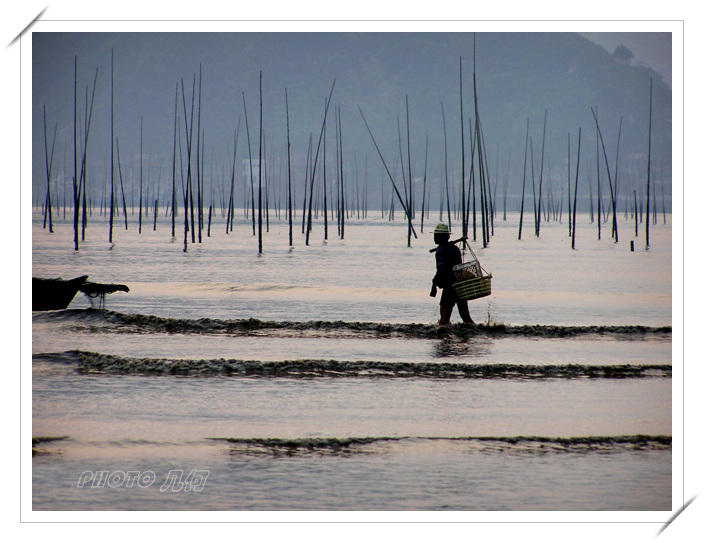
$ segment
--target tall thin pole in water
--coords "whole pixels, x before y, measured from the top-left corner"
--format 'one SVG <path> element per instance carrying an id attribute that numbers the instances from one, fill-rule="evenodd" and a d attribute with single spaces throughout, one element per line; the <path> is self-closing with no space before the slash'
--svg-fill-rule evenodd
<path id="1" fill-rule="evenodd" d="M 185 130 L 187 158 L 187 173 L 184 191 L 184 247 L 183 251 L 187 253 L 189 223 L 188 219 L 189 201 L 191 204 L 190 208 L 191 214 L 191 225 L 190 230 L 193 231 L 192 180 L 192 142 L 193 120 L 195 89 L 195 75 L 194 77 L 190 121 L 189 123 L 185 99 L 185 90 L 183 80 L 181 80 Z M 192 234 L 192 242 L 193 240 L 193 232 Z"/>
<path id="2" fill-rule="evenodd" d="M 308 179 L 310 164 L 312 153 L 312 132 L 309 136 L 309 144 L 306 156 L 306 163 L 304 179 L 304 190 L 303 201 L 302 218 L 301 233 L 304 234 L 305 232 L 306 220 L 306 213 L 308 197 Z"/>
<path id="3" fill-rule="evenodd" d="M 262 150 L 263 128 L 262 115 L 263 111 L 262 96 L 262 72 L 260 71 L 259 85 L 260 105 L 260 119 L 259 142 L 259 156 L 258 179 L 259 186 L 258 189 L 258 242 L 259 254 L 262 254 L 262 246 L 263 242 L 262 237 Z"/>
<path id="4" fill-rule="evenodd" d="M 234 191 L 236 167 L 236 154 L 240 123 L 240 119 L 239 118 L 236 132 L 235 130 L 234 140 L 233 161 L 231 178 L 230 191 L 228 203 L 228 208 L 226 220 L 226 233 L 233 229 L 234 213 Z"/>
<path id="5" fill-rule="evenodd" d="M 407 138 L 407 148 L 408 170 L 409 190 L 408 205 L 411 216 L 409 216 L 408 227 L 408 246 L 410 247 L 411 243 L 412 223 L 410 218 L 414 218 L 413 187 L 413 180 L 411 168 L 411 156 L 410 133 L 410 124 L 408 100 L 408 95 L 406 95 Z"/>
<path id="6" fill-rule="evenodd" d="M 651 139 L 652 117 L 652 77 L 650 83 L 649 121 L 648 140 L 648 152 L 647 175 L 647 189 L 646 212 L 646 251 L 649 247 L 649 236 L 650 214 L 650 190 L 651 168 Z"/>
<path id="7" fill-rule="evenodd" d="M 191 244 L 195 244 L 195 228 L 194 207 L 193 188 L 192 184 L 193 178 L 192 174 L 191 161 L 193 147 L 192 144 L 192 136 L 194 123 L 193 116 L 195 105 L 195 88 L 196 76 L 194 73 L 194 78 L 192 90 L 192 97 L 190 138 L 191 144 L 189 155 L 189 174 L 188 178 L 189 182 L 189 195 L 190 217 Z M 199 139 L 199 134 L 197 134 L 197 135 Z"/>
<path id="8" fill-rule="evenodd" d="M 484 147 L 482 142 L 483 138 L 480 118 L 478 110 L 478 99 L 476 77 L 476 32 L 473 39 L 473 85 L 475 120 L 476 146 L 478 161 L 480 189 L 480 196 L 482 216 L 482 228 L 483 246 L 487 247 L 489 240 L 489 212 L 490 186 L 488 180 L 488 173 L 486 169 L 486 157 Z"/>
<path id="9" fill-rule="evenodd" d="M 615 164 L 613 198 L 612 204 L 613 208 L 612 234 L 616 239 L 617 242 L 618 240 L 616 209 L 618 194 L 618 189 L 619 157 L 621 133 L 623 117 L 621 117 L 619 126 Z"/>
<path id="10" fill-rule="evenodd" d="M 109 231 L 109 242 L 113 243 L 113 230 L 114 204 L 114 53 L 111 49 L 111 168 L 110 177 L 111 181 L 110 208 Z"/>
<path id="11" fill-rule="evenodd" d="M 52 204 L 51 197 L 51 172 L 53 160 L 55 139 L 56 139 L 56 133 L 58 122 L 55 126 L 54 134 L 51 153 L 51 160 L 48 156 L 48 148 L 46 128 L 46 106 L 44 106 L 44 132 L 45 154 L 45 159 L 47 179 L 46 209 L 45 212 L 44 227 L 46 227 L 47 216 L 48 216 L 49 230 L 53 234 Z"/>
<path id="12" fill-rule="evenodd" d="M 126 200 L 121 169 L 121 163 L 119 149 L 119 138 L 115 138 L 116 140 L 116 148 L 118 164 L 118 170 L 120 182 L 120 186 L 122 194 L 123 208 L 123 212 L 125 225 L 125 229 L 128 230 L 128 221 L 127 214 L 128 216 L 126 205 Z"/>
<path id="13" fill-rule="evenodd" d="M 452 213 L 450 205 L 448 179 L 448 171 L 447 148 L 447 137 L 445 117 L 444 110 L 444 106 L 441 100 L 441 110 L 443 123 L 444 145 L 444 167 L 445 187 L 445 191 L 447 199 L 447 211 L 448 227 L 451 231 L 451 213 Z"/>
<path id="14" fill-rule="evenodd" d="M 314 161 L 313 162 L 311 177 L 311 182 L 308 206 L 308 216 L 306 232 L 306 245 L 309 245 L 309 238 L 312 225 L 312 211 L 313 189 L 319 151 L 324 133 L 328 110 L 335 84 L 335 80 L 334 79 L 329 96 L 325 104 L 325 111 L 318 144 Z"/>
<path id="15" fill-rule="evenodd" d="M 285 87 L 286 114 L 287 126 L 287 157 L 288 179 L 288 210 L 289 232 L 289 246 L 293 246 L 293 236 L 292 232 L 293 228 L 292 207 L 292 193 L 291 170 L 291 156 L 290 151 L 291 147 L 290 140 L 289 115 L 289 111 L 287 90 Z"/>
<path id="16" fill-rule="evenodd" d="M 324 212 L 324 240 L 327 241 L 328 237 L 328 216 L 327 193 L 327 178 L 326 174 L 327 170 L 326 163 L 326 123 L 323 126 L 323 190 Z"/>
<path id="17" fill-rule="evenodd" d="M 400 193 L 391 173 L 388 168 L 369 126 L 359 104 L 358 109 L 377 151 L 395 192 L 402 207 L 408 218 L 413 235 L 417 238 L 417 235 L 413 227 L 410 212 Z M 392 205 L 393 203 L 393 196 L 392 198 Z"/>
<path id="18" fill-rule="evenodd" d="M 598 140 L 600 141 L 608 177 L 612 204 L 613 222 L 612 232 L 615 237 L 615 242 L 618 242 L 617 220 L 616 215 L 616 200 L 607 157 L 606 155 L 605 146 L 596 115 L 592 107 L 592 112 L 596 125 L 598 136 Z"/>
<path id="19" fill-rule="evenodd" d="M 637 198 L 636 189 L 633 190 L 634 198 L 634 211 L 635 235 L 637 238 L 638 234 L 638 202 Z"/>
<path id="20" fill-rule="evenodd" d="M 140 118 L 140 174 L 139 197 L 139 206 L 138 227 L 138 231 L 141 235 L 142 229 L 142 219 L 143 197 L 143 115 Z"/>
<path id="21" fill-rule="evenodd" d="M 81 172 L 79 176 L 79 196 L 82 200 L 81 234 L 81 240 L 85 241 L 85 234 L 87 226 L 87 215 L 88 211 L 87 192 L 87 139 L 85 139 L 83 147 L 83 152 L 81 166 Z M 86 137 L 88 132 L 88 127 L 86 122 L 84 120 L 84 130 Z M 85 117 L 88 118 L 87 107 L 87 93 L 86 95 L 86 110 Z"/>
<path id="22" fill-rule="evenodd" d="M 256 236 L 255 211 L 254 186 L 253 175 L 253 171 L 251 149 L 251 145 L 249 129 L 245 95 L 243 91 L 243 105 L 245 117 L 245 123 L 246 127 L 247 137 L 249 156 L 250 178 L 251 196 L 251 206 L 252 228 L 252 234 Z"/>
<path id="23" fill-rule="evenodd" d="M 176 149 L 177 127 L 177 117 L 178 95 L 178 85 L 176 85 L 176 93 L 174 115 L 174 135 L 173 150 L 172 173 L 172 193 L 171 208 L 172 238 L 175 238 L 175 223 L 177 199 L 176 198 Z"/>
<path id="24" fill-rule="evenodd" d="M 73 131 L 74 170 L 73 183 L 74 205 L 74 250 L 78 251 L 79 249 L 78 227 L 79 207 L 80 205 L 78 185 L 77 151 L 77 57 L 75 54 L 74 59 L 74 108 Z"/>
<path id="25" fill-rule="evenodd" d="M 525 190 L 526 178 L 527 161 L 528 151 L 529 129 L 529 119 L 527 119 L 526 136 L 525 150 L 524 159 L 524 167 L 523 178 L 522 193 L 520 210 L 519 229 L 518 236 L 518 240 L 521 240 L 524 209 Z"/>
<path id="26" fill-rule="evenodd" d="M 600 162 L 599 145 L 599 135 L 597 130 L 595 141 L 596 141 L 596 153 L 597 187 L 597 218 L 598 240 L 601 240 L 602 203 L 601 192 Z"/>
<path id="27" fill-rule="evenodd" d="M 202 63 L 199 66 L 199 91 L 198 114 L 196 158 L 197 182 L 197 200 L 198 232 L 198 242 L 202 243 L 202 234 L 204 217 L 203 216 L 203 201 L 202 197 L 204 180 L 202 179 L 201 170 L 201 125 L 202 81 Z"/>
<path id="28" fill-rule="evenodd" d="M 578 149 L 576 170 L 575 185 L 575 190 L 573 203 L 572 222 L 572 249 L 576 248 L 575 247 L 576 227 L 576 220 L 577 198 L 578 179 L 579 171 L 580 156 L 581 142 L 581 126 L 579 130 L 578 143 Z"/>
<path id="29" fill-rule="evenodd" d="M 344 239 L 345 231 L 345 220 L 346 208 L 345 197 L 344 178 L 343 157 L 342 136 L 341 115 L 340 108 L 338 105 L 338 109 L 339 145 L 340 190 L 341 203 L 340 206 L 340 233 L 341 239 Z M 359 200 L 357 204 L 359 207 Z"/>
<path id="30" fill-rule="evenodd" d="M 426 145 L 425 160 L 423 182 L 423 195 L 422 199 L 421 220 L 421 233 L 423 232 L 424 218 L 426 211 L 426 196 L 427 174 L 427 168 L 428 146 L 428 136 L 426 136 Z"/>
<path id="31" fill-rule="evenodd" d="M 476 130 L 472 130 L 472 121 L 471 118 L 468 119 L 470 135 L 470 154 L 471 158 L 470 163 L 469 186 L 470 190 L 467 196 L 467 205 L 469 209 L 469 200 L 471 197 L 472 205 L 473 239 L 475 242 L 477 238 L 476 227 L 477 229 L 476 204 L 476 189 L 475 160 L 476 138 L 477 137 Z"/>
<path id="32" fill-rule="evenodd" d="M 96 70 L 89 113 L 87 99 L 86 93 L 86 115 L 84 141 L 80 175 L 77 166 L 77 115 L 76 92 L 76 86 L 77 74 L 74 78 L 74 249 L 79 251 L 78 230 L 78 223 L 81 207 L 81 193 L 83 193 L 83 210 L 82 239 L 85 239 L 85 230 L 87 222 L 86 209 L 87 209 L 85 193 L 86 178 L 87 152 L 88 140 L 92 115 L 93 106 L 97 81 L 98 70 Z M 77 73 L 77 61 L 75 61 L 75 68 Z"/>
<path id="33" fill-rule="evenodd" d="M 467 201 L 466 203 L 465 173 L 465 148 L 464 125 L 463 102 L 463 93 L 462 62 L 462 57 L 460 56 L 459 72 L 460 80 L 460 114 L 461 136 L 461 175 L 462 197 L 462 235 L 466 238 L 468 230 Z"/>
<path id="34" fill-rule="evenodd" d="M 544 115 L 544 124 L 542 144 L 541 153 L 541 160 L 539 182 L 538 201 L 538 205 L 536 217 L 536 235 L 538 238 L 540 234 L 541 212 L 542 196 L 543 174 L 544 157 L 545 143 L 546 127 L 547 115 L 547 109 Z"/>
<path id="35" fill-rule="evenodd" d="M 572 219 L 571 212 L 572 214 L 571 197 L 571 166 L 570 159 L 571 161 L 570 138 L 570 133 L 568 132 L 567 142 L 568 144 L 568 169 L 567 173 L 568 195 L 568 235 L 571 236 L 572 234 Z"/>

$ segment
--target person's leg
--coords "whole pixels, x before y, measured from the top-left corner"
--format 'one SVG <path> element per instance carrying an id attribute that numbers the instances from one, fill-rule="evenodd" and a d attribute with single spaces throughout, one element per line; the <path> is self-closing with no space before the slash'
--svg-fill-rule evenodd
<path id="1" fill-rule="evenodd" d="M 453 306 L 440 306 L 440 316 L 439 325 L 446 326 L 450 321 L 451 315 L 453 310 Z"/>
<path id="2" fill-rule="evenodd" d="M 457 303 L 458 311 L 464 323 L 475 324 L 471 317 L 469 312 L 467 300 L 458 300 Z"/>
<path id="3" fill-rule="evenodd" d="M 439 324 L 443 326 L 449 324 L 451 315 L 455 304 L 455 290 L 450 286 L 443 288 L 443 290 L 440 301 L 440 317 Z"/>

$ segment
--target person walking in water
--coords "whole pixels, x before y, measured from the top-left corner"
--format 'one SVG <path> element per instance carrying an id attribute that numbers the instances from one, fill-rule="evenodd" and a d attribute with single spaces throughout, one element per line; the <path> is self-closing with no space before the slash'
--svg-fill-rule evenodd
<path id="1" fill-rule="evenodd" d="M 436 297 L 438 287 L 442 290 L 440 301 L 440 319 L 437 323 L 443 326 L 449 324 L 454 306 L 457 305 L 459 314 L 465 324 L 475 324 L 470 315 L 468 307 L 467 300 L 461 300 L 453 287 L 454 279 L 453 265 L 462 264 L 462 257 L 460 249 L 454 244 L 450 242 L 450 231 L 447 225 L 440 223 L 434 228 L 434 241 L 438 246 L 435 251 L 436 265 L 436 273 L 432 281 L 431 297 Z"/>

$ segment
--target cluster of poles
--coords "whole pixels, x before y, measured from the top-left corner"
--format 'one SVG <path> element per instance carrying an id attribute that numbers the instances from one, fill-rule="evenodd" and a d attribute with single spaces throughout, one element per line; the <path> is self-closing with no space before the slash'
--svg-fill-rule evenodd
<path id="1" fill-rule="evenodd" d="M 610 199 L 609 210 L 604 209 L 604 219 L 611 217 L 611 236 L 617 244 L 619 240 L 617 216 L 619 157 L 622 118 L 619 127 L 615 159 L 614 175 L 612 176 L 607 153 L 596 111 L 592 107 L 591 111 L 595 123 L 596 137 L 597 191 L 597 209 L 598 239 L 601 239 L 602 211 L 603 204 L 600 166 L 602 159 L 605 166 Z M 534 177 L 532 140 L 529 136 L 529 122 L 527 122 L 523 180 L 519 224 L 518 239 L 521 240 L 524 214 L 526 177 L 529 142 L 530 142 L 531 168 L 533 191 L 535 236 L 540 237 L 543 197 L 543 168 L 545 133 L 547 122 L 547 111 L 546 109 L 543 126 L 543 150 L 541 156 L 537 197 Z M 568 144 L 567 178 L 568 198 L 569 233 L 572 248 L 575 248 L 576 233 L 577 195 L 580 167 L 581 145 L 581 126 L 578 133 L 577 160 L 574 181 L 574 194 L 571 189 L 571 144 L 569 132 L 567 140 Z M 646 250 L 650 245 L 651 171 L 652 109 L 652 79 L 650 79 L 650 90 L 646 198 L 645 208 Z M 633 189 L 633 215 L 635 223 L 635 235 L 638 236 L 639 210 L 637 192 Z M 593 201 L 591 197 L 591 179 L 590 181 L 590 204 L 593 219 Z M 642 206 L 640 206 L 640 220 L 642 221 Z M 663 207 L 663 219 L 665 215 Z M 549 212 L 545 216 L 550 217 Z"/>
<path id="2" fill-rule="evenodd" d="M 439 216 L 442 222 L 445 205 L 448 225 L 452 228 L 452 217 L 460 221 L 463 237 L 469 237 L 470 221 L 474 241 L 481 237 L 482 246 L 487 247 L 493 232 L 498 181 L 490 182 L 488 155 L 478 108 L 476 68 L 473 72 L 473 118 L 468 119 L 468 137 L 465 132 L 462 62 L 459 58 L 459 113 L 461 146 L 460 187 L 450 183 L 446 118 L 444 104 L 440 104 L 443 124 L 444 150 L 440 180 Z M 202 243 L 204 230 L 210 236 L 213 213 L 213 182 L 206 222 L 205 195 L 205 131 L 201 128 L 202 65 L 187 96 L 183 79 L 176 85 L 171 180 L 171 198 L 166 207 L 166 214 L 171 216 L 171 236 L 176 239 L 179 207 L 183 209 L 183 250 L 187 252 L 189 244 Z M 345 218 L 350 216 L 343 162 L 342 118 L 339 106 L 332 109 L 335 120 L 335 175 L 338 193 L 330 195 L 330 200 L 336 199 L 336 205 L 328 205 L 327 125 L 335 86 L 334 80 L 324 104 L 324 114 L 316 144 L 310 134 L 306 159 L 301 232 L 309 246 L 313 222 L 322 207 L 325 241 L 329 234 L 329 216 L 337 216 L 338 236 L 345 238 Z M 420 231 L 430 215 L 428 172 L 428 137 L 425 142 L 425 163 L 422 177 L 413 171 L 409 102 L 406 94 L 405 147 L 398 118 L 398 142 L 392 174 L 360 106 L 359 112 L 391 185 L 391 200 L 385 204 L 382 188 L 382 215 L 388 207 L 389 220 L 393 220 L 395 201 L 400 204 L 407 222 L 407 243 L 418 236 L 414 226 L 417 207 L 415 185 L 421 183 Z M 244 184 L 245 212 L 251 219 L 252 234 L 257 237 L 259 254 L 263 253 L 263 231 L 269 229 L 270 185 L 263 117 L 262 72 L 259 76 L 259 102 L 258 157 L 252 155 L 252 139 L 244 91 L 242 96 L 248 156 L 249 182 Z M 79 128 L 77 96 L 77 58 L 74 58 L 73 179 L 73 204 L 74 250 L 84 241 L 90 206 L 87 195 L 87 153 L 98 72 L 97 68 L 91 93 L 87 87 L 83 125 Z M 559 216 L 551 191 L 544 191 L 544 156 L 547 114 L 545 110 L 538 179 L 536 188 L 533 143 L 527 121 L 518 239 L 523 235 L 527 174 L 530 168 L 533 193 L 534 235 L 540 236 L 541 221 Z M 611 237 L 618 243 L 617 211 L 620 125 L 613 177 L 596 111 L 592 108 L 597 138 L 597 221 L 600 240 L 602 219 L 611 218 Z M 114 218 L 122 212 L 125 230 L 128 226 L 127 201 L 123 179 L 118 138 L 114 134 L 114 56 L 111 52 L 111 75 L 109 204 L 105 201 L 105 212 L 109 214 L 109 242 L 113 243 Z M 567 134 L 567 203 L 570 242 L 575 249 L 578 183 L 580 179 L 581 126 L 578 133 L 576 166 L 573 183 L 571 167 L 571 135 Z M 285 88 L 286 120 L 286 173 L 282 171 L 280 187 L 286 186 L 284 195 L 290 247 L 294 242 L 295 193 L 293 189 L 288 94 Z M 235 178 L 241 117 L 235 131 L 229 187 L 221 184 L 221 209 L 227 234 L 234 228 L 235 206 Z M 646 205 L 639 205 L 635 188 L 632 195 L 637 237 L 639 209 L 641 218 L 645 206 L 646 249 L 648 247 L 651 203 L 651 168 L 652 84 L 651 79 Z M 44 134 L 47 187 L 44 209 L 44 227 L 53 230 L 51 179 L 57 127 L 50 147 L 48 143 L 45 107 L 44 112 Z M 142 233 L 143 219 L 149 216 L 149 188 L 143 177 L 143 123 L 140 119 L 139 210 L 138 229 Z M 358 218 L 367 214 L 367 171 L 360 199 L 358 181 L 356 203 Z M 600 165 L 604 162 L 610 204 L 603 206 Z M 159 211 L 160 171 L 152 211 L 155 230 Z M 504 221 L 506 217 L 506 179 L 504 185 Z M 561 220 L 563 198 L 561 194 L 558 212 Z M 277 206 L 279 213 L 282 199 L 280 189 Z M 400 180 L 395 169 L 399 163 L 401 167 Z M 590 181 L 590 205 L 594 216 Z M 470 142 L 467 156 L 465 139 Z"/>

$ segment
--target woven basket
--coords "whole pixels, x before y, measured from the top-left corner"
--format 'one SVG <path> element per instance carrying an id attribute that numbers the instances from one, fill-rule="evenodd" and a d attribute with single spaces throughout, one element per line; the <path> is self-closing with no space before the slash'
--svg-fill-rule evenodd
<path id="1" fill-rule="evenodd" d="M 481 277 L 477 277 L 457 282 L 453 286 L 461 300 L 471 300 L 488 296 L 491 294 L 491 283 L 492 275 L 490 274 Z"/>

